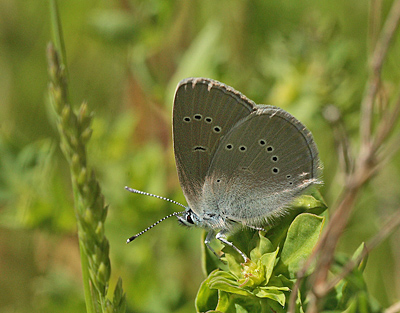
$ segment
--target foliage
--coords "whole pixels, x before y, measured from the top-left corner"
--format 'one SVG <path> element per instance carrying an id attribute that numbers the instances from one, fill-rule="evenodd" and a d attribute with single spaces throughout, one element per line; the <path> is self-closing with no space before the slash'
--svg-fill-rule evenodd
<path id="1" fill-rule="evenodd" d="M 224 248 L 225 255 L 221 258 L 228 264 L 215 269 L 215 263 L 211 258 L 209 253 L 205 258 L 206 262 L 212 263 L 214 266 L 208 266 L 209 275 L 201 285 L 196 298 L 196 306 L 197 312 L 287 312 L 289 297 L 297 278 L 297 274 L 313 251 L 321 233 L 324 223 L 324 212 L 317 215 L 312 213 L 323 211 L 326 207 L 324 203 L 311 196 L 302 196 L 291 206 L 292 214 L 286 218 L 266 233 L 244 230 L 240 235 L 234 236 L 234 243 L 249 250 L 250 260 L 245 263 L 241 263 L 236 251 L 228 247 Z M 365 267 L 366 260 L 361 265 L 335 287 L 328 297 L 321 312 L 380 312 L 381 308 L 369 294 L 362 272 Z M 296 312 L 306 312 L 308 300 L 305 296 L 311 282 L 307 279 L 303 284 L 296 302 Z M 338 269 L 348 261 L 346 257 L 342 257 L 341 262 L 337 261 Z M 363 244 L 356 252 L 353 258 L 360 254 L 362 250 Z M 307 278 L 314 268 L 310 268 Z"/>
<path id="2" fill-rule="evenodd" d="M 170 118 L 173 92 L 178 81 L 188 76 L 204 76 L 219 80 L 234 87 L 256 102 L 277 105 L 292 113 L 312 131 L 324 165 L 324 187 L 320 190 L 332 210 L 345 183 L 341 156 L 336 153 L 336 134 L 344 130 L 354 152 L 361 144 L 358 128 L 360 121 L 360 103 L 364 94 L 370 56 L 393 1 L 322 1 L 208 0 L 180 1 L 167 0 L 104 2 L 90 1 L 59 1 L 68 65 L 71 112 L 79 111 L 73 105 L 86 99 L 89 111 L 94 111 L 92 139 L 87 143 L 87 161 L 95 173 L 108 206 L 107 218 L 104 223 L 104 233 L 110 244 L 109 256 L 112 268 L 109 279 L 109 286 L 117 285 L 118 277 L 123 277 L 127 312 L 194 312 L 194 297 L 203 281 L 200 230 L 188 231 L 177 227 L 173 221 L 167 221 L 127 247 L 125 239 L 176 209 L 172 204 L 128 193 L 122 188 L 127 185 L 185 203 L 176 176 L 170 132 Z M 48 80 L 44 51 L 51 36 L 48 2 L 3 0 L 0 4 L 0 243 L 2 254 L 0 265 L 0 312 L 69 312 L 86 310 L 81 276 L 80 255 L 69 166 L 60 149 L 54 110 L 46 96 Z M 325 296 L 325 310 L 332 312 L 346 308 L 348 312 L 376 311 L 400 300 L 398 231 L 369 252 L 367 265 L 365 260 Z M 400 187 L 397 183 L 400 170 L 399 156 L 386 161 L 378 173 L 360 191 L 354 211 L 339 243 L 330 276 L 340 272 L 361 245 L 385 227 L 384 220 L 399 208 Z M 400 72 L 398 67 L 399 43 L 397 34 L 390 46 L 382 72 L 378 104 L 373 111 L 374 125 L 397 97 Z M 253 246 L 241 248 L 249 252 L 257 247 L 263 239 L 252 232 L 242 232 L 233 241 L 249 238 Z M 332 126 L 325 117 L 327 105 L 333 105 L 339 114 L 338 124 Z M 222 264 L 205 254 L 203 268 L 209 274 Z M 210 301 L 206 308 L 217 307 L 214 297 L 203 296 Z M 220 301 L 230 302 L 226 293 Z M 288 229 L 291 220 L 282 222 Z M 226 248 L 226 255 L 236 256 Z M 398 135 L 398 124 L 392 131 Z M 325 212 L 325 225 L 330 220 Z"/>
<path id="3" fill-rule="evenodd" d="M 228 262 L 229 271 L 214 270 L 203 283 L 199 291 L 196 301 L 197 311 L 204 312 L 214 309 L 206 306 L 211 302 L 210 298 L 215 298 L 218 290 L 218 299 L 215 311 L 234 312 L 238 310 L 238 306 L 249 312 L 261 312 L 279 308 L 281 313 L 287 305 L 287 296 L 292 287 L 298 269 L 308 257 L 317 241 L 323 224 L 323 219 L 315 215 L 304 213 L 296 217 L 287 231 L 286 236 L 282 236 L 282 228 L 271 236 L 263 236 L 257 233 L 247 244 L 255 247 L 250 253 L 250 260 L 242 265 L 236 260 L 234 254 L 226 253 L 224 259 Z M 281 237 L 286 237 L 284 241 L 280 244 Z"/>

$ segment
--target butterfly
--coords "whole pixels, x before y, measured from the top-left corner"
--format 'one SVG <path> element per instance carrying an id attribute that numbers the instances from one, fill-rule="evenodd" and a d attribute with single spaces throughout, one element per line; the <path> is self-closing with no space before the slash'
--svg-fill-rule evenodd
<path id="1" fill-rule="evenodd" d="M 188 205 L 184 206 L 172 200 L 126 187 L 129 191 L 157 197 L 180 205 L 186 209 L 181 212 L 175 212 L 158 221 L 138 234 L 129 238 L 128 243 L 162 221 L 176 215 L 181 225 L 202 227 L 209 231 L 204 242 L 217 257 L 218 255 L 210 245 L 211 240 L 216 238 L 226 245 L 231 246 L 247 261 L 247 256 L 231 242 L 227 240 L 227 236 L 244 226 L 263 231 L 262 225 L 270 218 L 284 214 L 289 204 L 311 186 L 323 183 L 320 179 L 322 167 L 318 155 L 318 150 L 311 133 L 304 125 L 289 113 L 277 107 L 268 105 L 258 105 L 233 88 L 214 80 L 206 78 L 186 78 L 179 83 L 175 92 L 173 112 L 173 141 L 176 165 L 180 184 Z"/>

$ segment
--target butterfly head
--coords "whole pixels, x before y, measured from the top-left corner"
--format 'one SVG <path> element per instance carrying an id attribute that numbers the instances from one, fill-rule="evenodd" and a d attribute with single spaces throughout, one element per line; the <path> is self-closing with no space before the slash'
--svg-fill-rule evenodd
<path id="1" fill-rule="evenodd" d="M 218 214 L 211 212 L 206 212 L 202 211 L 199 213 L 195 213 L 192 209 L 188 207 L 181 215 L 177 215 L 178 220 L 181 225 L 189 227 L 197 226 L 208 230 L 225 229 L 230 229 L 235 223 L 226 218 L 222 214 Z"/>
<path id="2" fill-rule="evenodd" d="M 178 220 L 179 223 L 184 226 L 191 227 L 199 224 L 200 221 L 198 215 L 197 215 L 189 208 L 187 208 L 185 212 L 181 215 L 179 215 L 177 216 Z"/>

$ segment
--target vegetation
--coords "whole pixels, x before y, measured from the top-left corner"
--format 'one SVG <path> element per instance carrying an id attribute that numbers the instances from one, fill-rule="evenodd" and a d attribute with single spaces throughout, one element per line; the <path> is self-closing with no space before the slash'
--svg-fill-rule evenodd
<path id="1" fill-rule="evenodd" d="M 400 312 L 400 253 L 398 225 L 400 221 L 399 146 L 399 39 L 400 1 L 262 1 L 176 1 L 168 0 L 103 2 L 93 1 L 58 2 L 59 20 L 54 1 L 29 2 L 2 0 L 0 7 L 0 219 L 1 274 L 0 311 L 5 312 L 181 312 L 207 311 L 236 312 Z M 276 105 L 292 113 L 313 132 L 324 166 L 324 187 L 310 196 L 303 196 L 293 203 L 292 213 L 263 233 L 247 230 L 232 236 L 232 241 L 252 258 L 243 266 L 229 248 L 223 246 L 225 266 L 202 246 L 203 231 L 178 228 L 173 220 L 169 220 L 127 246 L 126 239 L 177 208 L 171 203 L 125 192 L 125 185 L 185 202 L 178 183 L 173 159 L 170 122 L 173 92 L 179 80 L 192 76 L 211 77 L 232 86 L 256 102 Z"/>

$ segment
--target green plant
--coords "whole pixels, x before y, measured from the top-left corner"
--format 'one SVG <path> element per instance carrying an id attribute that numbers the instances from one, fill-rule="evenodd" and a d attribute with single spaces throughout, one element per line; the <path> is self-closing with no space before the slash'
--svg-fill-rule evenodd
<path id="1" fill-rule="evenodd" d="M 292 303 L 292 312 L 318 311 L 333 312 L 377 312 L 383 310 L 374 301 L 367 290 L 363 275 L 368 251 L 387 236 L 380 233 L 368 244 L 360 246 L 351 259 L 334 253 L 337 241 L 347 223 L 358 193 L 365 184 L 398 149 L 398 140 L 390 142 L 391 151 L 381 149 L 382 144 L 391 134 L 399 112 L 400 102 L 386 103 L 382 116 L 373 113 L 373 105 L 377 100 L 378 91 L 385 92 L 380 75 L 390 39 L 398 26 L 394 25 L 393 32 L 377 46 L 363 108 L 361 133 L 363 134 L 362 150 L 358 159 L 350 155 L 347 135 L 337 138 L 344 173 L 347 177 L 345 188 L 349 195 L 339 211 L 346 214 L 336 214 L 333 242 L 324 253 L 319 244 L 315 245 L 320 234 L 324 215 L 319 210 L 325 208 L 320 198 L 302 197 L 293 206 L 294 213 L 264 234 L 246 230 L 236 234 L 234 242 L 251 257 L 251 261 L 243 265 L 239 263 L 234 252 L 228 247 L 224 248 L 227 267 L 218 263 L 205 252 L 204 266 L 208 276 L 201 286 L 196 301 L 197 311 L 256 312 L 286 312 Z M 65 56 L 60 63 L 56 52 L 49 48 L 50 71 L 53 82 L 51 98 L 57 112 L 64 153 L 70 163 L 76 205 L 85 288 L 88 310 L 122 310 L 124 303 L 121 281 L 117 285 L 113 302 L 106 299 L 110 270 L 110 262 L 108 256 L 108 242 L 104 235 L 104 224 L 107 211 L 96 180 L 86 163 L 86 144 L 91 134 L 90 126 L 91 118 L 84 104 L 77 115 L 69 104 L 65 76 Z M 309 275 L 317 268 L 322 274 L 322 289 L 316 290 L 316 283 Z M 328 256 L 328 262 L 316 264 L 315 251 L 320 251 L 320 257 Z M 58 35 L 56 45 L 63 56 L 62 41 Z M 332 128 L 341 130 L 340 120 L 334 120 Z M 208 33 L 217 38 L 215 29 L 211 26 Z M 343 90 L 348 88 L 348 83 L 338 92 L 343 96 Z M 399 221 L 394 219 L 390 231 Z M 311 72 L 310 77 L 314 78 L 316 72 Z M 306 263 L 308 256 L 312 261 Z M 322 87 L 317 85 L 316 92 Z M 190 64 L 197 64 L 190 59 Z"/>
<path id="2" fill-rule="evenodd" d="M 241 259 L 234 250 L 228 247 L 223 248 L 225 255 L 222 259 L 227 262 L 226 266 L 216 263 L 210 253 L 204 249 L 205 256 L 204 260 L 208 276 L 201 285 L 196 298 L 196 306 L 197 312 L 287 312 L 290 295 L 297 280 L 297 272 L 303 267 L 304 263 L 311 255 L 319 239 L 324 223 L 326 206 L 319 195 L 315 192 L 314 196 L 303 196 L 297 199 L 291 206 L 291 214 L 283 219 L 277 226 L 269 229 L 267 233 L 245 230 L 239 234 L 234 235 L 234 242 L 244 251 L 250 255 L 250 262 L 240 263 Z M 380 308 L 368 294 L 362 272 L 365 267 L 365 260 L 358 260 L 359 267 L 336 286 L 329 296 L 322 311 L 327 312 L 341 312 L 349 308 L 350 312 L 378 312 Z M 315 267 L 311 266 L 303 277 L 305 281 L 302 285 L 296 299 L 295 312 L 303 312 L 307 310 L 308 300 L 305 296 L 309 287 L 309 283 L 307 279 Z M 346 256 L 337 261 L 337 268 L 347 262 Z M 354 259 L 362 252 L 363 245 L 355 252 Z M 358 311 L 361 302 L 367 310 Z"/>
<path id="3" fill-rule="evenodd" d="M 90 127 L 92 120 L 92 114 L 88 113 L 87 104 L 83 103 L 80 107 L 78 113 L 75 113 L 69 101 L 68 92 L 67 74 L 63 41 L 56 3 L 52 0 L 52 18 L 55 41 L 61 52 L 61 56 L 51 43 L 47 48 L 48 69 L 51 82 L 49 86 L 49 97 L 56 114 L 57 124 L 61 141 L 61 148 L 70 166 L 72 184 L 77 222 L 83 281 L 84 287 L 87 312 L 125 312 L 126 301 L 123 292 L 121 278 L 116 285 L 112 302 L 107 297 L 111 268 L 109 256 L 109 243 L 105 235 L 105 224 L 108 208 L 104 202 L 104 197 L 101 193 L 100 187 L 94 172 L 87 164 L 86 146 L 93 132 Z"/>

